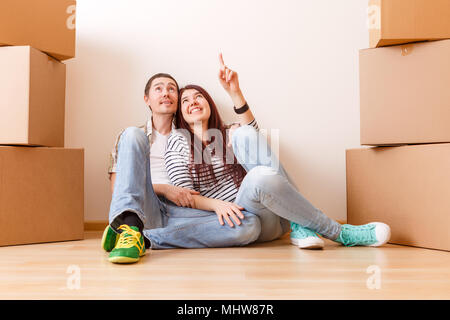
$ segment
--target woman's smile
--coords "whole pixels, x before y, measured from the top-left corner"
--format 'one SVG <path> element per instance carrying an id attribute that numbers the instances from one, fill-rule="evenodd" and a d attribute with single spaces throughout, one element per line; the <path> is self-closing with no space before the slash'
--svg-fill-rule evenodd
<path id="1" fill-rule="evenodd" d="M 189 113 L 190 114 L 200 113 L 204 110 L 198 106 L 194 106 L 190 108 Z"/>

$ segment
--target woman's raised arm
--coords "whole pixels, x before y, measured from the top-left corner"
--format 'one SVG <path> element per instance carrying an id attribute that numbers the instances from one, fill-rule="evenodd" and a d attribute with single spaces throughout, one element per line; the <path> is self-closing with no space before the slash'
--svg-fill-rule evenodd
<path id="1" fill-rule="evenodd" d="M 237 72 L 232 70 L 225 65 L 222 54 L 221 52 L 219 55 L 220 68 L 219 73 L 219 80 L 222 86 L 232 99 L 237 117 L 237 119 L 240 125 L 246 125 L 250 123 L 255 119 L 250 109 L 247 104 L 239 85 L 238 75 Z"/>

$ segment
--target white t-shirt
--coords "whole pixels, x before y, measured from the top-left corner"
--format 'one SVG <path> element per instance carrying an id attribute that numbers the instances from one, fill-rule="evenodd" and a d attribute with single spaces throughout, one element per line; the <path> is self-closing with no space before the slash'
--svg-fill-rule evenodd
<path id="1" fill-rule="evenodd" d="M 151 175 L 152 184 L 172 184 L 168 176 L 165 164 L 165 159 L 164 157 L 167 145 L 168 139 L 170 134 L 165 136 L 153 129 L 152 132 L 150 153 L 150 157 Z"/>

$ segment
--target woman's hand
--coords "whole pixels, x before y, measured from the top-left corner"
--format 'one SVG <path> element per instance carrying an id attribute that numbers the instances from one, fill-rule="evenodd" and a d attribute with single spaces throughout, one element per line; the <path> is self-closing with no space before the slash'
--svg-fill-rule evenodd
<path id="1" fill-rule="evenodd" d="M 199 195 L 199 192 L 189 189 L 181 187 L 170 185 L 165 185 L 165 189 L 163 195 L 169 200 L 174 203 L 178 206 L 185 207 L 195 208 L 195 202 L 193 196 L 194 195 Z"/>
<path id="2" fill-rule="evenodd" d="M 219 74 L 219 80 L 224 89 L 232 96 L 238 94 L 242 93 L 241 92 L 239 85 L 238 75 L 237 73 L 226 66 L 223 59 L 222 53 L 220 53 L 219 56 L 220 67 Z"/>
<path id="3" fill-rule="evenodd" d="M 231 219 L 237 224 L 235 225 L 241 225 L 241 221 L 238 219 L 244 219 L 244 216 L 241 211 L 245 209 L 234 203 L 224 201 L 216 199 L 214 206 L 214 210 L 218 217 L 219 221 L 222 226 L 224 225 L 224 219 L 230 227 L 235 227 Z"/>

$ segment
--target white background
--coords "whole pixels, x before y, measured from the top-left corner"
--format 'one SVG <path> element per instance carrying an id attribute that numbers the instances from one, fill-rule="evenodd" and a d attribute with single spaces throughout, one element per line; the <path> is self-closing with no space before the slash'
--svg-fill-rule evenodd
<path id="1" fill-rule="evenodd" d="M 241 88 L 261 127 L 268 129 L 280 129 L 281 160 L 299 188 L 300 192 L 327 215 L 338 220 L 346 221 L 345 149 L 359 147 L 359 102 L 358 49 L 368 48 L 368 31 L 366 25 L 367 1 L 359 0 L 178 0 L 77 0 L 77 43 L 76 58 L 67 61 L 66 126 L 66 147 L 85 148 L 85 221 L 107 220 L 111 196 L 109 181 L 107 177 L 108 155 L 120 130 L 129 126 L 138 126 L 144 123 L 149 115 L 143 100 L 143 91 L 147 80 L 153 73 L 164 72 L 172 74 L 182 86 L 190 83 L 199 84 L 209 91 L 223 113 L 225 119 L 230 120 L 232 104 L 218 82 L 218 52 L 223 52 L 226 64 L 239 73 Z"/>

